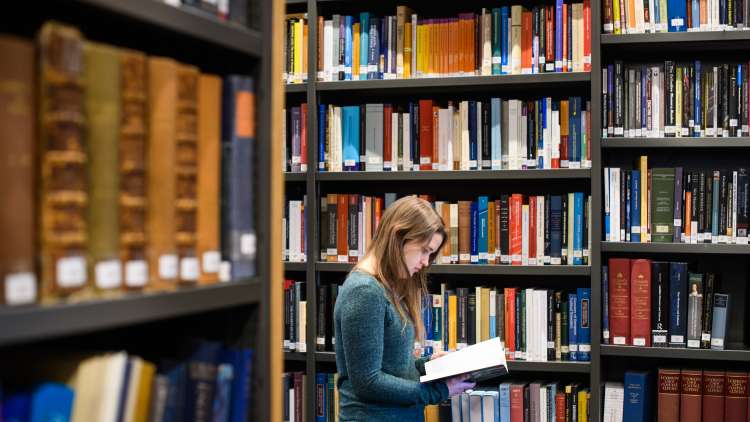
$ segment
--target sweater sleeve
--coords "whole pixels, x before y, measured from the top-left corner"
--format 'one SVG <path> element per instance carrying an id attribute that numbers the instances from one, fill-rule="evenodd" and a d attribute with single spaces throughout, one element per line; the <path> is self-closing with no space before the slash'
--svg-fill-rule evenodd
<path id="1" fill-rule="evenodd" d="M 424 405 L 440 403 L 449 397 L 445 382 L 423 383 L 393 376 L 382 371 L 384 324 L 387 301 L 379 287 L 371 284 L 362 284 L 353 288 L 350 295 L 341 312 L 341 333 L 343 340 L 345 358 L 348 366 L 348 374 L 355 392 L 361 398 L 369 401 L 401 405 Z"/>
<path id="2" fill-rule="evenodd" d="M 428 355 L 427 357 L 423 357 L 415 359 L 415 366 L 420 375 L 426 375 L 425 364 L 430 358 Z"/>

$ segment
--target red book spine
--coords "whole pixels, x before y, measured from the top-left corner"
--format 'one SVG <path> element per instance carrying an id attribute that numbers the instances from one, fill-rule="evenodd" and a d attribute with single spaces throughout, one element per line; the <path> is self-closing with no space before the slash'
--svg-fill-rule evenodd
<path id="1" fill-rule="evenodd" d="M 438 125 L 439 107 L 437 106 L 433 106 L 432 111 L 432 129 L 433 127 L 432 136 L 432 170 L 439 170 L 440 157 L 439 156 L 438 133 L 439 123 Z"/>
<path id="2" fill-rule="evenodd" d="M 726 376 L 725 419 L 727 422 L 734 421 L 745 421 L 747 417 L 747 392 L 748 372 L 727 371 Z"/>
<path id="3" fill-rule="evenodd" d="M 388 171 L 392 170 L 394 164 L 392 161 L 392 114 L 393 108 L 391 104 L 385 104 L 383 108 L 383 161 L 384 165 L 383 167 L 384 171 Z"/>
<path id="4" fill-rule="evenodd" d="M 301 152 L 301 156 L 300 160 L 301 166 L 301 171 L 306 173 L 308 164 L 307 143 L 307 114 L 308 110 L 307 103 L 301 103 L 301 140 L 300 144 Z"/>
<path id="5" fill-rule="evenodd" d="M 590 5 L 591 0 L 584 0 L 583 4 L 584 44 L 583 56 L 584 64 L 584 72 L 591 72 L 591 3 Z"/>
<path id="6" fill-rule="evenodd" d="M 515 296 L 516 288 L 505 288 L 505 334 L 506 360 L 514 360 L 515 354 Z"/>
<path id="7" fill-rule="evenodd" d="M 339 194 L 337 197 L 337 221 L 338 225 L 337 230 L 337 248 L 338 262 L 348 262 L 348 195 L 344 194 Z"/>
<path id="8" fill-rule="evenodd" d="M 632 345 L 630 337 L 630 259 L 624 258 L 610 258 L 609 263 L 609 306 L 610 328 L 610 337 L 614 345 Z"/>
<path id="9" fill-rule="evenodd" d="M 631 294 L 630 307 L 630 333 L 633 345 L 651 347 L 651 261 L 644 259 L 637 259 L 632 261 L 631 274 L 631 281 L 630 290 Z"/>
<path id="10" fill-rule="evenodd" d="M 510 388 L 510 416 L 511 422 L 524 422 L 524 393 L 523 395 L 524 385 L 522 384 L 513 384 Z"/>
<path id="11" fill-rule="evenodd" d="M 432 110 L 433 104 L 432 100 L 419 100 L 419 133 L 420 170 L 432 170 L 432 157 L 433 153 L 432 149 L 433 141 L 433 127 Z"/>
<path id="12" fill-rule="evenodd" d="M 358 253 L 359 247 L 359 233 L 362 229 L 359 225 L 359 221 L 350 221 L 348 225 L 347 238 L 347 242 L 349 250 L 348 257 L 348 261 L 351 263 L 356 263 L 359 259 Z M 348 194 L 348 214 L 350 218 L 358 215 L 362 211 L 360 208 L 360 194 Z M 304 235 L 300 238 L 304 239 Z"/>
<path id="13" fill-rule="evenodd" d="M 522 13 L 522 34 L 521 38 L 522 68 L 522 73 L 532 73 L 532 52 L 533 34 L 532 21 L 533 15 L 532 11 L 524 10 Z"/>
<path id="14" fill-rule="evenodd" d="M 545 63 L 553 68 L 554 68 L 555 54 L 554 47 L 555 49 L 555 30 L 554 26 L 555 20 L 555 7 L 550 5 L 546 7 L 546 12 L 545 17 L 546 23 L 545 27 L 546 31 L 545 44 L 546 42 L 545 51 Z"/>
<path id="15" fill-rule="evenodd" d="M 536 246 L 537 248 L 536 241 L 537 237 L 536 234 L 537 226 L 536 215 L 537 201 L 537 197 L 532 194 L 529 198 L 529 230 L 527 234 L 529 241 L 529 249 L 528 253 L 529 257 L 529 265 L 536 265 Z"/>
<path id="16" fill-rule="evenodd" d="M 701 422 L 702 386 L 702 370 L 681 370 L 680 409 L 680 422 Z"/>
<path id="17" fill-rule="evenodd" d="M 717 422 L 724 422 L 725 375 L 724 371 L 705 371 L 703 375 L 702 419 L 706 421 Z"/>
<path id="18" fill-rule="evenodd" d="M 658 376 L 658 422 L 680 422 L 680 371 L 669 369 L 659 369 Z"/>
<path id="19" fill-rule="evenodd" d="M 511 196 L 510 217 L 510 243 L 511 265 L 522 265 L 522 210 L 523 196 L 520 194 L 514 194 Z"/>
<path id="20" fill-rule="evenodd" d="M 557 393 L 555 397 L 555 422 L 566 422 L 566 401 L 564 393 Z"/>

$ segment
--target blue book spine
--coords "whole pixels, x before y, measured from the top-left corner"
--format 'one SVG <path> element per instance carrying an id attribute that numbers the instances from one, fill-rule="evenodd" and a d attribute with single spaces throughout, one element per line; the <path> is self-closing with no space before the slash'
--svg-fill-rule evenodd
<path id="1" fill-rule="evenodd" d="M 563 49 L 563 36 L 562 32 L 563 24 L 562 20 L 563 16 L 563 7 L 564 3 L 563 0 L 556 0 L 555 15 L 555 72 L 562 72 L 563 67 L 562 64 L 563 59 L 562 55 Z"/>
<path id="2" fill-rule="evenodd" d="M 410 115 L 410 120 L 411 124 L 410 135 L 411 149 L 412 159 L 412 163 L 414 170 L 419 169 L 420 160 L 419 147 L 419 110 L 418 103 L 409 103 Z"/>
<path id="3" fill-rule="evenodd" d="M 384 79 L 384 75 L 388 72 L 389 63 L 388 56 L 388 48 L 389 44 L 388 31 L 388 24 L 389 20 L 388 17 L 383 17 L 380 19 L 379 32 L 379 46 L 378 75 L 378 79 Z"/>
<path id="4" fill-rule="evenodd" d="M 602 300 L 603 304 L 602 313 L 602 344 L 610 344 L 608 304 L 609 297 L 608 292 L 608 266 L 603 264 L 602 269 Z"/>
<path id="5" fill-rule="evenodd" d="M 571 292 L 568 296 L 568 331 L 569 349 L 568 360 L 576 361 L 578 356 L 578 326 L 577 303 L 577 294 Z"/>
<path id="6" fill-rule="evenodd" d="M 581 192 L 574 192 L 574 250 L 573 265 L 583 265 L 583 247 L 584 225 L 583 219 L 584 203 L 584 194 Z"/>
<path id="7" fill-rule="evenodd" d="M 700 4 L 699 0 L 693 0 L 691 1 L 692 5 L 692 20 L 691 27 L 695 30 L 699 30 L 700 28 Z"/>
<path id="8" fill-rule="evenodd" d="M 231 388 L 234 377 L 234 371 L 232 365 L 224 363 L 219 365 L 217 369 L 216 393 L 214 397 L 213 410 L 213 422 L 228 422 L 230 414 L 231 392 Z"/>
<path id="9" fill-rule="evenodd" d="M 492 75 L 502 74 L 502 34 L 502 14 L 500 8 L 492 8 L 492 26 L 491 30 L 492 32 L 491 36 L 492 42 Z"/>
<path id="10" fill-rule="evenodd" d="M 553 195 L 549 198 L 551 202 L 550 207 L 550 252 L 551 264 L 556 265 L 561 265 L 562 233 L 562 197 L 559 195 Z"/>
<path id="11" fill-rule="evenodd" d="M 611 232 L 610 223 L 611 219 L 610 214 L 610 205 L 612 192 L 610 192 L 610 185 L 611 169 L 605 166 L 603 176 L 604 190 L 605 194 L 603 207 L 604 209 L 604 216 L 603 220 L 604 228 L 605 240 L 609 241 L 611 238 Z"/>
<path id="12" fill-rule="evenodd" d="M 509 13 L 509 6 L 502 6 L 500 10 L 501 10 L 501 71 L 502 74 L 508 74 L 512 71 L 510 69 L 509 58 L 510 53 L 509 44 L 509 29 L 508 21 L 510 16 Z"/>
<path id="13" fill-rule="evenodd" d="M 577 307 L 578 329 L 578 361 L 590 361 L 591 337 L 590 314 L 590 297 L 591 295 L 590 288 L 578 288 L 577 291 L 578 300 Z"/>
<path id="14" fill-rule="evenodd" d="M 2 416 L 4 421 L 9 422 L 24 422 L 29 420 L 31 412 L 31 395 L 26 392 L 20 392 L 18 393 L 6 395 L 2 404 Z"/>
<path id="15" fill-rule="evenodd" d="M 245 422 L 247 418 L 246 416 L 249 409 L 252 371 L 252 366 L 253 354 L 251 349 L 225 349 L 223 361 L 231 365 L 234 373 L 230 394 L 230 422 Z"/>
<path id="16" fill-rule="evenodd" d="M 571 97 L 570 102 L 570 109 L 571 113 L 570 120 L 569 147 L 569 159 L 571 162 L 575 161 L 579 167 L 580 166 L 582 155 L 581 147 L 582 148 L 581 120 L 582 116 L 581 112 L 582 102 L 581 97 Z"/>
<path id="17" fill-rule="evenodd" d="M 479 264 L 487 264 L 488 260 L 488 196 L 480 196 L 478 199 L 478 225 L 479 223 L 478 232 L 478 246 Z"/>
<path id="18" fill-rule="evenodd" d="M 549 422 L 555 422 L 556 418 L 556 401 L 555 399 L 557 391 L 557 384 L 554 383 L 550 384 L 550 388 L 548 397 L 550 405 L 550 411 L 548 412 L 549 416 Z"/>
<path id="19" fill-rule="evenodd" d="M 510 415 L 510 383 L 502 383 L 499 387 L 499 396 L 500 418 L 500 422 L 511 422 Z"/>
<path id="20" fill-rule="evenodd" d="M 718 239 L 719 224 L 718 219 L 719 221 L 719 181 L 720 177 L 719 175 L 719 171 L 715 171 L 714 174 L 712 186 L 712 224 L 711 231 L 713 239 Z"/>
<path id="21" fill-rule="evenodd" d="M 357 165 L 360 158 L 360 108 L 359 106 L 346 106 L 342 108 L 343 132 L 344 140 L 343 138 L 344 171 L 356 171 L 358 167 Z"/>
<path id="22" fill-rule="evenodd" d="M 473 265 L 479 262 L 478 247 L 478 205 L 477 201 L 472 201 L 470 210 L 471 216 L 470 225 L 471 223 L 470 252 L 470 260 Z"/>
<path id="23" fill-rule="evenodd" d="M 448 305 L 450 293 L 446 290 L 443 296 L 443 316 L 442 323 L 444 336 L 443 334 L 444 339 L 443 344 L 443 350 L 448 352 L 449 348 L 448 336 L 450 325 L 450 310 Z"/>
<path id="24" fill-rule="evenodd" d="M 647 404 L 650 400 L 648 376 L 648 372 L 632 371 L 626 371 L 624 378 L 624 394 L 625 398 L 623 406 L 623 421 L 646 422 L 651 417 Z"/>
<path id="25" fill-rule="evenodd" d="M 362 12 L 360 15 L 360 55 L 359 59 L 360 67 L 359 79 L 364 80 L 368 79 L 369 61 L 369 12 Z"/>
<path id="26" fill-rule="evenodd" d="M 327 422 L 327 392 L 328 378 L 326 373 L 317 373 L 316 376 L 316 422 Z"/>
<path id="27" fill-rule="evenodd" d="M 687 264 L 679 262 L 670 262 L 670 280 L 669 284 L 670 294 L 670 316 L 669 343 L 670 347 L 686 347 L 686 341 L 687 305 Z"/>
<path id="28" fill-rule="evenodd" d="M 726 337 L 727 319 L 729 315 L 730 295 L 718 293 L 714 295 L 713 316 L 711 337 L 711 349 L 718 350 L 724 350 Z"/>
<path id="29" fill-rule="evenodd" d="M 344 16 L 345 28 L 345 47 L 344 64 L 345 80 L 352 80 L 353 53 L 353 37 L 352 30 L 353 16 Z"/>
<path id="30" fill-rule="evenodd" d="M 470 167 L 473 171 L 477 169 L 477 127 L 476 116 L 477 112 L 476 101 L 469 101 L 469 108 L 468 113 L 469 117 L 469 129 Z"/>
<path id="31" fill-rule="evenodd" d="M 223 105 L 222 134 L 224 151 L 223 157 L 225 170 L 221 188 L 226 194 L 226 203 L 222 210 L 223 251 L 227 260 L 231 263 L 231 275 L 233 279 L 247 278 L 255 275 L 256 238 L 253 205 L 255 198 L 253 184 L 242 181 L 253 180 L 254 168 L 253 169 L 255 144 L 254 134 L 247 136 L 236 131 L 238 125 L 236 121 L 238 101 L 254 101 L 254 86 L 253 79 L 245 76 L 232 75 L 225 78 L 223 90 Z M 246 104 L 242 107 L 252 106 Z M 248 95 L 237 95 L 241 93 Z"/>
<path id="32" fill-rule="evenodd" d="M 380 49 L 379 32 L 379 17 L 369 17 L 369 32 L 368 63 L 367 80 L 378 79 L 378 66 Z"/>
<path id="33" fill-rule="evenodd" d="M 695 60 L 694 95 L 694 110 L 693 115 L 694 121 L 693 136 L 699 137 L 701 136 L 702 118 L 702 100 L 701 81 L 702 65 L 700 60 Z"/>
<path id="34" fill-rule="evenodd" d="M 631 218 L 631 228 L 630 241 L 636 243 L 640 243 L 640 212 L 641 208 L 640 199 L 640 171 L 634 169 L 631 173 L 631 212 L 630 210 Z"/>
<path id="35" fill-rule="evenodd" d="M 542 130 L 539 130 L 537 134 L 538 137 L 537 142 L 537 168 L 544 169 L 546 164 L 548 164 L 544 162 L 544 153 L 545 149 L 544 140 L 544 131 L 546 128 L 547 107 L 546 106 L 547 102 L 547 98 L 543 98 L 537 102 L 537 106 L 540 111 L 539 115 L 541 115 L 541 124 Z"/>
<path id="36" fill-rule="evenodd" d="M 502 169 L 502 142 L 501 138 L 502 134 L 501 119 L 501 98 L 491 98 L 491 123 L 492 127 L 491 136 L 491 166 L 492 170 L 498 170 Z"/>
<path id="37" fill-rule="evenodd" d="M 50 421 L 61 422 L 65 422 L 70 421 L 74 397 L 74 391 L 66 385 L 60 383 L 48 382 L 40 385 L 35 388 L 31 396 L 30 413 L 29 419 L 21 419 L 25 421 L 36 422 L 46 422 Z M 15 420 L 7 417 L 5 420 L 9 422 Z M 124 402 L 121 402 L 120 408 L 124 408 Z"/>
<path id="38" fill-rule="evenodd" d="M 687 30 L 686 25 L 687 27 L 686 5 L 685 0 L 668 0 L 668 18 L 669 32 L 684 32 Z"/>
<path id="39" fill-rule="evenodd" d="M 325 149 L 326 133 L 326 126 L 327 124 L 326 119 L 327 115 L 326 110 L 326 104 L 320 104 L 318 109 L 319 119 L 319 132 L 318 141 L 319 145 L 318 152 L 318 170 L 323 172 L 326 171 L 326 153 Z"/>

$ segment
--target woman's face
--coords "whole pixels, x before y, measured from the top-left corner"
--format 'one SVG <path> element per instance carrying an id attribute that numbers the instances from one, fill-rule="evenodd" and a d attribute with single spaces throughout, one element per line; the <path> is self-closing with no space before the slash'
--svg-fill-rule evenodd
<path id="1" fill-rule="evenodd" d="M 439 247 L 443 241 L 442 234 L 435 233 L 429 241 L 425 243 L 417 241 L 409 241 L 404 244 L 404 256 L 407 267 L 409 271 L 409 276 L 413 275 L 430 264 L 430 255 L 434 253 Z"/>

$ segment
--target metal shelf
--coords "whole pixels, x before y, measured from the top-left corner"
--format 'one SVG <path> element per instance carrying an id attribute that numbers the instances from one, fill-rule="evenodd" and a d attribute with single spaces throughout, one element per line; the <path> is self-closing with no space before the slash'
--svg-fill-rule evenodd
<path id="1" fill-rule="evenodd" d="M 306 361 L 307 357 L 306 353 L 300 352 L 284 351 L 284 360 L 289 361 Z"/>
<path id="2" fill-rule="evenodd" d="M 564 361 L 544 362 L 515 361 L 507 361 L 509 372 L 543 372 L 566 373 L 589 373 L 591 368 L 590 362 L 576 362 Z"/>
<path id="3" fill-rule="evenodd" d="M 457 264 L 435 264 L 430 267 L 429 274 L 445 275 L 450 274 L 480 275 L 484 274 L 491 275 L 518 275 L 541 276 L 589 276 L 591 273 L 591 266 L 521 266 L 499 265 Z M 323 262 L 317 262 L 316 267 L 317 271 L 324 272 L 348 272 L 353 268 L 354 264 L 347 263 Z"/>
<path id="4" fill-rule="evenodd" d="M 750 350 L 723 350 L 701 349 L 673 348 L 651 347 L 618 346 L 610 345 L 600 345 L 600 352 L 602 356 L 611 356 L 631 358 L 679 359 L 711 360 L 743 362 L 750 362 Z"/>
<path id="5" fill-rule="evenodd" d="M 336 182 L 349 181 L 371 181 L 375 182 L 386 181 L 451 181 L 474 180 L 512 180 L 589 179 L 591 175 L 591 169 L 550 169 L 538 170 L 480 170 L 458 171 L 412 171 L 378 172 L 355 171 L 349 172 L 320 172 L 315 175 L 318 181 Z"/>
<path id="6" fill-rule="evenodd" d="M 286 271 L 306 271 L 307 267 L 307 263 L 305 262 L 285 262 L 287 261 L 283 262 L 285 272 Z"/>
<path id="7" fill-rule="evenodd" d="M 285 182 L 302 182 L 306 181 L 306 173 L 300 172 L 285 172 L 284 174 L 284 178 Z"/>
<path id="8" fill-rule="evenodd" d="M 685 138 L 602 138 L 601 141 L 602 148 L 630 148 L 634 149 L 651 148 L 678 148 L 682 149 L 693 148 L 703 149 L 712 148 L 718 149 L 725 148 L 750 148 L 750 137 L 723 138 L 709 137 L 689 137 Z"/>
<path id="9" fill-rule="evenodd" d="M 641 52 L 661 52 L 665 49 L 676 50 L 687 50 L 694 53 L 721 50 L 735 50 L 739 48 L 745 49 L 750 48 L 750 31 L 732 31 L 692 32 L 641 34 L 623 34 L 619 35 L 605 34 L 600 36 L 602 50 L 621 49 L 636 49 Z"/>
<path id="10" fill-rule="evenodd" d="M 290 93 L 305 93 L 307 90 L 307 83 L 297 83 L 293 84 L 285 84 L 285 91 L 287 94 Z"/>
<path id="11" fill-rule="evenodd" d="M 636 243 L 614 242 L 601 242 L 601 248 L 602 252 L 619 253 L 661 253 L 684 254 L 714 254 L 745 255 L 750 254 L 750 245 L 704 244 L 664 243 Z"/>
<path id="12" fill-rule="evenodd" d="M 204 287 L 182 288 L 174 292 L 154 293 L 133 293 L 122 298 L 67 304 L 0 309 L 0 346 L 5 346 L 72 335 L 82 334 L 109 329 L 238 306 L 256 304 L 260 300 L 262 287 L 258 280 L 223 283 Z"/>

